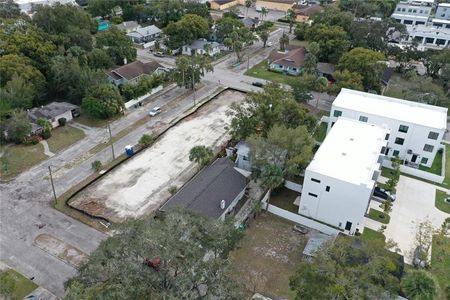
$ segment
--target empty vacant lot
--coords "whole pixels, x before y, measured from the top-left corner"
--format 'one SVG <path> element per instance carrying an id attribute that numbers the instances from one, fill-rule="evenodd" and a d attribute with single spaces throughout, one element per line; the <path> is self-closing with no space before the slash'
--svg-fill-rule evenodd
<path id="1" fill-rule="evenodd" d="M 71 201 L 71 205 L 80 209 L 84 210 L 93 215 L 104 217 L 114 222 L 120 222 L 129 217 L 136 217 L 155 210 L 170 196 L 168 189 L 172 185 L 178 188 L 191 177 L 196 167 L 188 158 L 190 149 L 197 145 L 204 145 L 210 147 L 216 147 L 228 139 L 226 127 L 230 124 L 230 117 L 225 115 L 231 103 L 240 102 L 245 98 L 244 94 L 232 91 L 226 91 L 212 100 L 198 111 L 182 121 L 168 131 L 151 147 L 127 161 L 120 166 L 86 189 Z"/>

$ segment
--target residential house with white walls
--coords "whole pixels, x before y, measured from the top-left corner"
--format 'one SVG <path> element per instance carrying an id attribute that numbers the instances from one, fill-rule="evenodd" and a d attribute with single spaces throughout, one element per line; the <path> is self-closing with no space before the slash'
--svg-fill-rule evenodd
<path id="1" fill-rule="evenodd" d="M 338 228 L 348 234 L 353 234 L 358 231 L 362 232 L 364 225 L 364 216 L 368 209 L 371 196 L 379 175 L 387 142 L 384 138 L 390 133 L 388 128 L 344 118 L 339 118 L 328 134 L 305 171 L 303 186 L 298 214 Z"/>
<path id="2" fill-rule="evenodd" d="M 378 95 L 343 88 L 334 101 L 330 114 L 330 120 L 328 126 L 328 132 L 330 132 L 333 125 L 341 117 L 355 120 L 362 123 L 374 124 L 379 126 L 388 127 L 391 133 L 385 136 L 388 144 L 385 150 L 385 154 L 389 157 L 398 157 L 404 161 L 405 165 L 416 167 L 420 165 L 431 167 L 437 153 L 441 147 L 441 143 L 447 126 L 447 108 Z"/>

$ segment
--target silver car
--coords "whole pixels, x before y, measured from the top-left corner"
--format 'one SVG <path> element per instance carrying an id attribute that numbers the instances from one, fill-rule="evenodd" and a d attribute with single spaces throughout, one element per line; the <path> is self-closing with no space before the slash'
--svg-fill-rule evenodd
<path id="1" fill-rule="evenodd" d="M 154 107 L 151 111 L 150 109 L 149 116 L 155 116 L 159 114 L 160 112 L 161 114 L 161 108 L 159 107 Z"/>

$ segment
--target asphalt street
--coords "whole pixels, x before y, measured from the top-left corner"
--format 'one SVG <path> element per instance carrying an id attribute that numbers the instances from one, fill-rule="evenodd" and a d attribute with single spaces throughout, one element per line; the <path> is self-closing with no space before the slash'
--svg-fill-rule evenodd
<path id="1" fill-rule="evenodd" d="M 0 183 L 0 260 L 28 277 L 34 277 L 34 281 L 60 298 L 64 292 L 63 283 L 77 273 L 76 269 L 64 262 L 35 246 L 34 241 L 37 235 L 47 233 L 88 254 L 92 252 L 106 236 L 92 228 L 55 210 L 50 206 L 53 199 L 48 173 L 48 165 L 53 169 L 56 193 L 60 195 L 93 173 L 91 163 L 95 160 L 106 162 L 112 159 L 111 149 L 107 147 L 96 153 L 89 153 L 91 149 L 97 145 L 108 141 L 108 134 L 105 128 L 92 128 L 74 123 L 75 126 L 85 131 L 86 137 L 70 147 L 26 171 L 9 183 Z M 193 105 L 193 95 L 186 97 L 186 89 L 169 87 L 154 97 L 143 107 L 131 110 L 123 117 L 111 123 L 112 134 L 115 135 L 143 118 L 147 117 L 148 121 L 114 143 L 116 153 L 122 152 L 127 144 L 136 144 L 143 133 L 149 133 L 155 128 L 174 119 Z M 250 85 L 256 79 L 243 75 L 247 65 L 235 65 L 235 56 L 232 54 L 216 63 L 214 73 L 208 73 L 202 82 L 203 87 L 196 92 L 196 98 L 200 99 L 212 94 L 220 85 L 248 91 L 261 89 Z M 270 48 L 262 49 L 262 43 L 258 42 L 250 47 L 246 55 L 250 57 L 249 66 L 256 64 L 270 52 Z M 156 119 L 147 116 L 149 110 L 156 105 L 162 107 L 163 112 Z M 271 39 L 275 48 L 282 31 L 272 32 Z M 168 57 L 164 64 L 171 65 Z"/>

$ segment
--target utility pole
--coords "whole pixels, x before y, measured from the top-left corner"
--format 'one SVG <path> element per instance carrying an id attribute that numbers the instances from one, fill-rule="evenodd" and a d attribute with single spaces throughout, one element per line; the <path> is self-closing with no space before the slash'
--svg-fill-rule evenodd
<path id="1" fill-rule="evenodd" d="M 109 121 L 107 125 L 108 128 L 110 140 L 110 142 L 112 153 L 113 160 L 115 160 L 115 155 L 113 143 L 111 131 L 110 125 Z"/>
<path id="2" fill-rule="evenodd" d="M 55 205 L 57 204 L 57 198 L 55 189 L 52 175 L 51 167 L 49 164 L 48 169 L 49 171 L 51 184 L 54 197 Z"/>

